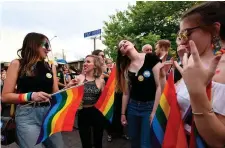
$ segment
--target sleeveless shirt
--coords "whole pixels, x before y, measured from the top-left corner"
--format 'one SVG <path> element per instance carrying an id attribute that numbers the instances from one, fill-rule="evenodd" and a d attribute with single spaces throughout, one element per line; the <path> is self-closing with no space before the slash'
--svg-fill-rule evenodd
<path id="1" fill-rule="evenodd" d="M 83 105 L 91 105 L 95 104 L 98 100 L 100 96 L 101 92 L 101 91 L 97 86 L 95 80 L 93 81 L 86 81 L 85 79 L 86 83 L 84 83 L 84 90 L 83 101 Z"/>
<path id="2" fill-rule="evenodd" d="M 20 93 L 37 92 L 42 91 L 50 94 L 51 92 L 52 94 L 53 86 L 53 74 L 50 66 L 46 62 L 42 61 L 38 61 L 33 67 L 34 76 L 30 76 L 24 75 L 21 76 L 19 72 L 19 74 L 17 82 L 17 92 Z"/>

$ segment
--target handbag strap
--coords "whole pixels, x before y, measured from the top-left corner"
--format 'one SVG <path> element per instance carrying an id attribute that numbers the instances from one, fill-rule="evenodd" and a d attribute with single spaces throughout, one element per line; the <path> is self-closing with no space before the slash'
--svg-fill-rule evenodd
<path id="1" fill-rule="evenodd" d="M 15 104 L 11 104 L 10 107 L 10 117 L 15 118 Z"/>

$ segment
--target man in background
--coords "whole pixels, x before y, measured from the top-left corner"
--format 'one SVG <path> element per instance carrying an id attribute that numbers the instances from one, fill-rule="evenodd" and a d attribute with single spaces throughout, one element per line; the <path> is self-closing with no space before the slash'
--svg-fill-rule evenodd
<path id="1" fill-rule="evenodd" d="M 152 46 L 149 44 L 147 44 L 142 47 L 142 52 L 145 53 L 152 53 Z"/>

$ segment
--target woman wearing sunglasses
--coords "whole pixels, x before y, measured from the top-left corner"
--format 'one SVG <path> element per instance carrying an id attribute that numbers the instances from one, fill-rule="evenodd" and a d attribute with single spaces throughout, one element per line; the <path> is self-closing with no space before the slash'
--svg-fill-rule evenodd
<path id="1" fill-rule="evenodd" d="M 16 128 L 19 145 L 22 148 L 42 148 L 42 144 L 48 148 L 63 148 L 63 142 L 61 133 L 54 134 L 46 140 L 41 144 L 35 145 L 39 135 L 43 119 L 48 110 L 50 106 L 49 100 L 52 96 L 50 94 L 58 91 L 58 87 L 57 80 L 56 70 L 55 66 L 44 61 L 47 55 L 50 50 L 49 40 L 45 35 L 37 33 L 28 33 L 24 39 L 23 43 L 22 48 L 18 50 L 18 55 L 20 58 L 12 61 L 9 67 L 7 72 L 7 76 L 3 90 L 2 95 L 3 96 L 2 100 L 3 102 L 12 103 L 18 104 L 16 110 L 15 118 L 16 124 Z M 17 85 L 17 89 L 15 93 L 15 91 Z"/>
<path id="2" fill-rule="evenodd" d="M 117 86 L 116 88 L 123 92 L 121 118 L 121 122 L 124 126 L 128 123 L 128 128 L 129 136 L 131 139 L 131 148 L 150 148 L 150 124 L 156 111 L 159 100 L 161 93 L 161 89 L 159 80 L 159 76 L 161 64 L 160 59 L 154 54 L 138 53 L 134 45 L 130 41 L 126 40 L 122 40 L 118 45 L 118 53 L 116 62 L 117 68 L 117 74 L 116 78 L 117 82 Z M 126 116 L 126 109 L 127 111 L 127 119 Z"/>
<path id="3" fill-rule="evenodd" d="M 225 146 L 225 70 L 225 55 L 223 55 L 225 47 L 225 6 L 225 2 L 218 2 L 206 2 L 189 10 L 182 16 L 180 24 L 180 30 L 178 35 L 179 43 L 185 52 L 183 55 L 182 62 L 183 67 L 182 69 L 176 61 L 175 64 L 183 78 L 176 84 L 177 98 L 181 111 L 183 120 L 185 121 L 185 129 L 189 134 L 191 131 L 191 127 L 188 123 L 188 116 L 189 111 L 193 115 L 195 124 L 200 135 L 209 147 L 221 147 Z M 206 87 L 212 80 L 212 101 L 209 101 L 206 92 Z"/>

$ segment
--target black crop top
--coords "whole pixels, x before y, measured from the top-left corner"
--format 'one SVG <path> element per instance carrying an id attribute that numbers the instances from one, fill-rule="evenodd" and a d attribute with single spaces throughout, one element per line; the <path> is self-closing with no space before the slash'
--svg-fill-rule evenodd
<path id="1" fill-rule="evenodd" d="M 132 72 L 128 71 L 128 76 L 130 84 L 130 98 L 134 100 L 146 102 L 147 101 L 151 101 L 155 99 L 156 87 L 155 81 L 152 69 L 160 60 L 155 54 L 146 54 L 145 56 L 145 60 L 143 65 L 140 69 L 137 74 Z"/>
<path id="2" fill-rule="evenodd" d="M 51 68 L 43 61 L 38 61 L 34 67 L 34 70 L 35 76 L 25 76 L 27 75 L 20 76 L 20 73 L 17 82 L 17 92 L 20 93 L 37 92 L 42 91 L 51 94 L 53 89 L 53 74 Z"/>
<path id="3" fill-rule="evenodd" d="M 91 105 L 95 104 L 98 100 L 100 96 L 101 92 L 101 91 L 97 86 L 95 80 L 93 81 L 87 81 L 85 80 L 86 83 L 84 83 L 84 90 L 83 101 L 83 105 Z"/>

